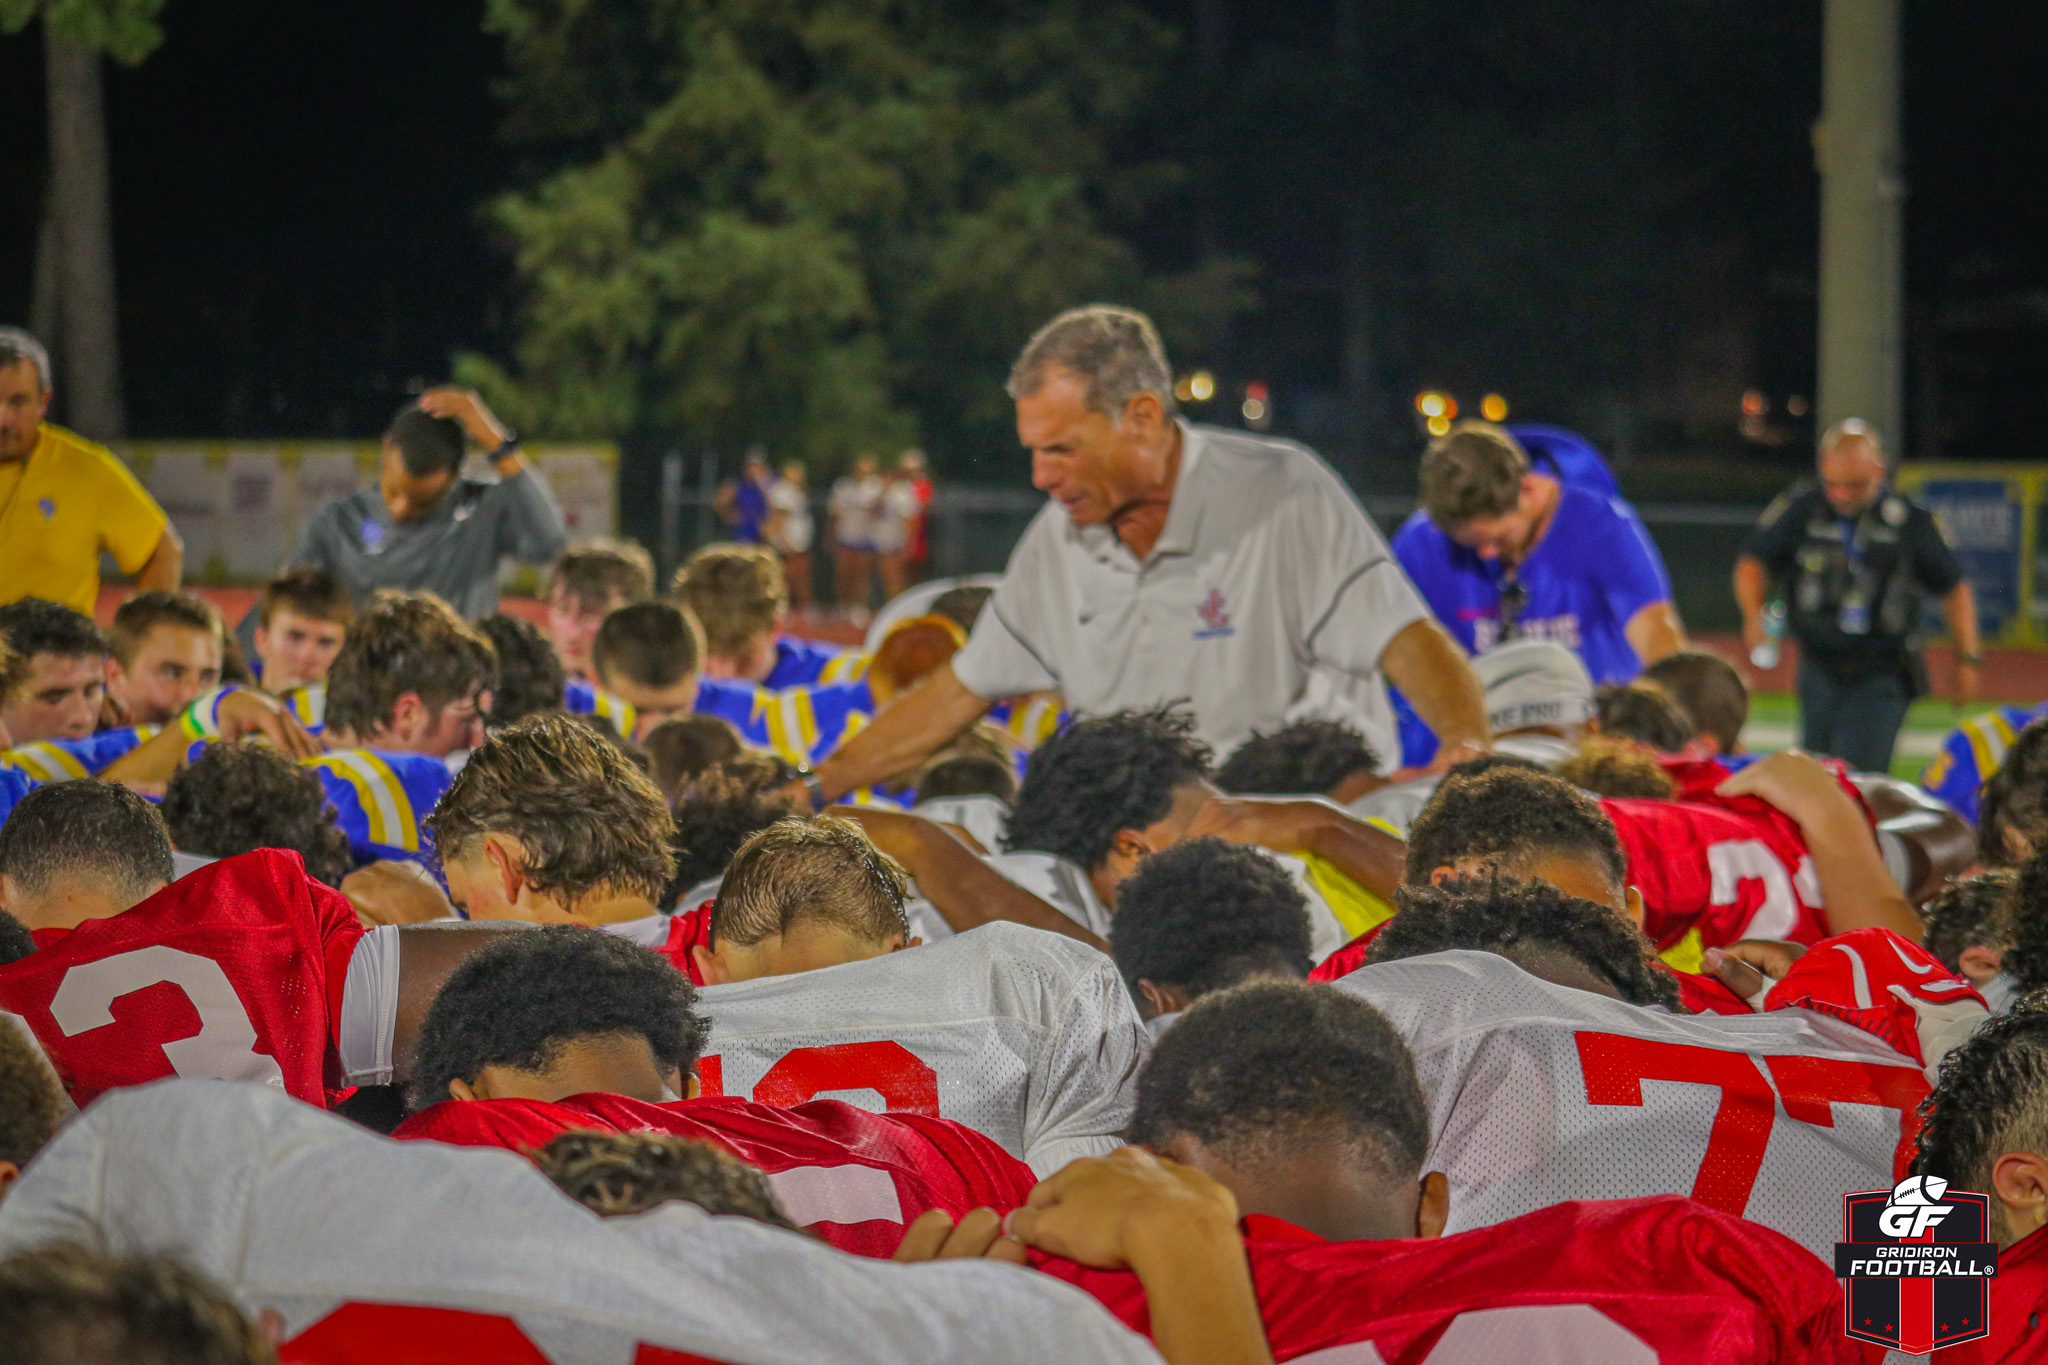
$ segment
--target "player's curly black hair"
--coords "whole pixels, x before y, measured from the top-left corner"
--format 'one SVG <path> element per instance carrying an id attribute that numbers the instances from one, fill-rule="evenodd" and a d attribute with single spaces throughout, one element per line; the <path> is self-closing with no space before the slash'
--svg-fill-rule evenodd
<path id="1" fill-rule="evenodd" d="M 1304 1143 L 1334 1138 L 1358 1148 L 1359 1158 L 1392 1179 L 1412 1179 L 1420 1169 L 1429 1142 L 1428 1113 L 1408 1047 L 1393 1026 L 1374 1007 L 1326 985 L 1257 982 L 1213 993 L 1194 1004 L 1160 1040 L 1139 1078 L 1130 1141 L 1157 1148 L 1184 1133 L 1235 1164 L 1287 1153 Z"/>
<path id="2" fill-rule="evenodd" d="M 1992 1165 L 2005 1151 L 2024 1150 L 2048 1156 L 2048 992 L 2036 992 L 2022 998 L 2009 1013 L 1990 1020 L 1943 1059 L 1936 1084 L 1919 1108 L 1923 1121 L 1912 1166 L 1913 1173 L 1939 1176 L 1963 1190 L 1991 1191 Z M 1994 1229 L 2004 1230 L 2003 1205 L 1996 1197 L 1989 1201 Z"/>
<path id="3" fill-rule="evenodd" d="M 1107 857 L 1119 832 L 1154 825 L 1170 812 L 1175 789 L 1210 777 L 1213 753 L 1195 734 L 1193 714 L 1171 705 L 1151 711 L 1125 711 L 1074 723 L 1037 749 L 1014 804 L 1005 841 L 1006 850 L 1050 852 L 1093 872 Z"/>
<path id="4" fill-rule="evenodd" d="M 1653 944 L 1628 921 L 1604 906 L 1567 895 L 1548 883 L 1496 875 L 1448 878 L 1436 886 L 1402 886 L 1397 893 L 1397 914 L 1385 924 L 1368 949 L 1367 962 L 1394 961 L 1435 952 L 1460 949 L 1490 952 L 1509 958 L 1521 953 L 1553 953 L 1569 957 L 1610 983 L 1626 1002 L 1683 1012 L 1677 984 L 1658 962 Z"/>
<path id="5" fill-rule="evenodd" d="M 663 895 L 662 905 L 673 906 L 676 898 L 700 883 L 723 875 L 737 850 L 755 834 L 785 818 L 809 813 L 803 804 L 786 791 L 794 772 L 778 758 L 746 756 L 712 766 L 686 785 L 671 807 L 674 829 L 671 846 L 676 857 L 676 871 Z"/>
<path id="6" fill-rule="evenodd" d="M 508 725 L 533 714 L 563 708 L 566 681 L 564 669 L 550 642 L 531 621 L 505 613 L 495 613 L 479 620 L 476 627 L 491 641 L 497 653 L 498 669 L 488 720 L 492 728 Z"/>
<path id="7" fill-rule="evenodd" d="M 1603 685 L 1595 692 L 1595 714 L 1600 734 L 1634 741 L 1659 752 L 1678 753 L 1687 747 L 1696 731 L 1691 719 L 1672 696 L 1656 684 L 1638 682 Z"/>
<path id="8" fill-rule="evenodd" d="M 352 857 L 345 833 L 317 775 L 266 744 L 249 741 L 209 743 L 199 757 L 170 778 L 161 808 L 173 845 L 184 852 L 217 858 L 233 857 L 262 847 L 298 851 L 311 877 L 334 887 L 352 870 Z"/>
<path id="9" fill-rule="evenodd" d="M 604 1217 L 632 1216 L 674 1199 L 691 1203 L 712 1214 L 743 1217 L 794 1231 L 796 1227 L 778 1203 L 762 1171 L 709 1143 L 661 1133 L 568 1132 L 550 1141 L 535 1157 L 541 1172 L 571 1198 Z"/>
<path id="10" fill-rule="evenodd" d="M 469 956 L 443 983 L 420 1024 L 410 1098 L 415 1110 L 449 1098 L 450 1080 L 473 1081 L 488 1064 L 533 1071 L 545 1070 L 568 1042 L 600 1035 L 644 1036 L 662 1069 L 686 1070 L 696 1061 L 709 1035 L 710 1023 L 696 1012 L 692 984 L 658 953 L 612 934 L 573 925 L 554 925 L 507 934 Z"/>
<path id="11" fill-rule="evenodd" d="M 1310 924 L 1305 898 L 1281 866 L 1265 851 L 1208 837 L 1186 841 L 1148 858 L 1119 889 L 1118 908 L 1110 930 L 1111 953 L 1134 996 L 1140 979 L 1179 986 L 1193 999 L 1261 974 L 1305 979 L 1312 965 Z"/>
<path id="12" fill-rule="evenodd" d="M 1269 735 L 1253 734 L 1217 769 L 1216 782 L 1224 791 L 1235 794 L 1266 795 L 1331 794 L 1343 780 L 1361 771 L 1376 772 L 1380 757 L 1358 729 L 1336 720 L 1301 720 L 1288 725 Z"/>
<path id="13" fill-rule="evenodd" d="M 1585 859 L 1600 866 L 1618 890 L 1627 883 L 1627 859 L 1613 824 L 1595 800 L 1565 781 L 1543 772 L 1499 765 L 1477 776 L 1448 778 L 1410 828 L 1403 880 L 1412 885 L 1426 884 L 1437 867 L 1454 867 L 1466 860 L 1479 859 L 1512 872 L 1545 855 Z"/>
<path id="14" fill-rule="evenodd" d="M 2048 719 L 2034 721 L 2024 728 L 2007 751 L 1997 772 L 1984 782 L 1980 795 L 1977 834 L 1978 859 L 1987 866 L 2009 866 L 2019 861 L 2007 843 L 2006 830 L 2030 837 L 2036 848 L 2048 843 Z"/>
<path id="15" fill-rule="evenodd" d="M 1960 954 L 1972 947 L 2000 948 L 2005 945 L 2007 905 L 2019 876 L 2011 869 L 1992 869 L 1949 882 L 1919 911 L 1924 928 L 1923 946 L 1952 971 L 1959 971 Z M 2048 893 L 2048 882 L 2039 887 L 2040 892 Z M 2048 904 L 2040 904 L 2040 909 L 2048 912 Z M 2041 967 L 2048 971 L 2048 960 Z"/>
<path id="16" fill-rule="evenodd" d="M 2048 847 L 2042 847 L 2012 875 L 2010 889 L 2000 905 L 1994 935 L 2002 942 L 2001 969 L 2013 976 L 2020 991 L 2031 992 L 2048 986 Z"/>

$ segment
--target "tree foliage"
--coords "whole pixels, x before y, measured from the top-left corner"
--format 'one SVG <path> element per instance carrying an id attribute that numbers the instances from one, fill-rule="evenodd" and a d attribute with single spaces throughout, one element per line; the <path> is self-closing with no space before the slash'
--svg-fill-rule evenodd
<path id="1" fill-rule="evenodd" d="M 164 0 L 0 0 L 0 33 L 16 34 L 41 14 L 60 33 L 129 66 L 139 63 L 161 43 L 163 35 L 158 19 Z"/>
<path id="2" fill-rule="evenodd" d="M 923 439 L 950 453 L 1010 440 L 1000 380 L 1021 339 L 1056 309 L 1099 296 L 1165 305 L 1167 322 L 1184 336 L 1214 327 L 1245 293 L 1240 273 L 1212 261 L 1177 279 L 1152 278 L 1119 235 L 1176 176 L 1170 165 L 1133 163 L 1118 147 L 1167 52 L 1171 35 L 1123 0 L 488 0 L 486 24 L 507 46 L 507 134 L 529 159 L 527 181 L 489 206 L 488 217 L 510 245 L 523 298 L 513 366 L 465 356 L 459 369 L 525 425 L 569 435 L 669 432 L 688 445 L 733 451 L 753 442 L 833 464 L 858 451 Z"/>

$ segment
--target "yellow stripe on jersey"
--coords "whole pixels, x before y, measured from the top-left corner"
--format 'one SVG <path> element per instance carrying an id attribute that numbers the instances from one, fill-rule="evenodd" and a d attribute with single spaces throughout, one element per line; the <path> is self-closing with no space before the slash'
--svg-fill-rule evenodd
<path id="1" fill-rule="evenodd" d="M 765 721 L 769 746 L 776 754 L 794 763 L 808 764 L 817 744 L 819 732 L 810 691 L 799 687 L 757 697 L 755 705 L 756 716 Z"/>
<path id="2" fill-rule="evenodd" d="M 1393 916 L 1396 909 L 1380 897 L 1369 891 L 1326 859 L 1314 854 L 1301 854 L 1310 881 L 1347 934 L 1353 939 Z"/>
<path id="3" fill-rule="evenodd" d="M 825 683 L 854 682 L 866 675 L 872 657 L 863 651 L 847 651 L 828 660 L 820 673 L 819 681 Z"/>
<path id="4" fill-rule="evenodd" d="M 593 713 L 609 721 L 623 738 L 629 739 L 633 737 L 637 723 L 637 708 L 615 695 L 600 689 L 593 689 Z"/>
<path id="5" fill-rule="evenodd" d="M 1033 751 L 1056 733 L 1064 704 L 1063 699 L 1056 694 L 1045 694 L 1033 698 L 1026 706 L 1013 706 L 1003 726 L 1028 751 Z"/>
<path id="6" fill-rule="evenodd" d="M 300 723 L 310 729 L 320 729 L 324 724 L 324 712 L 326 701 L 326 688 L 324 683 L 312 683 L 289 689 L 281 699 Z"/>
<path id="7" fill-rule="evenodd" d="M 413 852 L 419 851 L 418 826 L 412 806 L 400 780 L 385 761 L 373 752 L 361 749 L 336 751 L 310 761 L 311 766 L 322 768 L 345 779 L 355 791 L 366 817 L 369 842 Z"/>
<path id="8" fill-rule="evenodd" d="M 1971 745 L 1976 761 L 1979 780 L 1987 780 L 2000 768 L 2004 756 L 2016 737 L 2011 725 L 2001 713 L 1995 711 L 1966 721 L 1960 727 Z"/>
<path id="9" fill-rule="evenodd" d="M 38 782 L 57 782 L 86 778 L 92 775 L 78 758 L 59 746 L 46 742 L 32 742 L 13 747 L 0 754 L 0 765 L 17 769 Z"/>
<path id="10" fill-rule="evenodd" d="M 1704 975 L 1704 954 L 1705 948 L 1702 933 L 1694 926 L 1680 940 L 1659 954 L 1660 960 L 1676 971 L 1691 975 Z"/>

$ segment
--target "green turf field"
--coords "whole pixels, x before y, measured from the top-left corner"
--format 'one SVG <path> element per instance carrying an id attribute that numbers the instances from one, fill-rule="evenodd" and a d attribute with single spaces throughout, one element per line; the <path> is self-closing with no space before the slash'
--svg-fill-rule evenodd
<path id="1" fill-rule="evenodd" d="M 1913 705 L 1894 753 L 1893 774 L 1914 780 L 1939 749 L 1944 737 L 1963 719 L 1993 708 L 1997 702 L 1981 702 L 1960 711 L 1941 698 L 1924 698 Z M 1745 748 L 1767 751 L 1787 747 L 1797 740 L 1797 705 L 1793 695 L 1780 693 L 1758 693 L 1752 697 L 1749 723 L 1744 732 Z"/>

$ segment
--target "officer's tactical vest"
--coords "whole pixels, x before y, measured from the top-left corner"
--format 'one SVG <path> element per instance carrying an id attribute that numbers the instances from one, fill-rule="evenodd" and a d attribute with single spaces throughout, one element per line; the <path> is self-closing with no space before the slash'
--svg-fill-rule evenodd
<path id="1" fill-rule="evenodd" d="M 1911 509 L 1901 494 L 1886 491 L 1855 522 L 1853 556 L 1840 521 L 1824 498 L 1818 499 L 1798 551 L 1787 599 L 1795 636 L 1833 634 L 1903 638 L 1912 632 L 1920 617 L 1921 593 L 1907 562 L 1902 537 Z"/>

